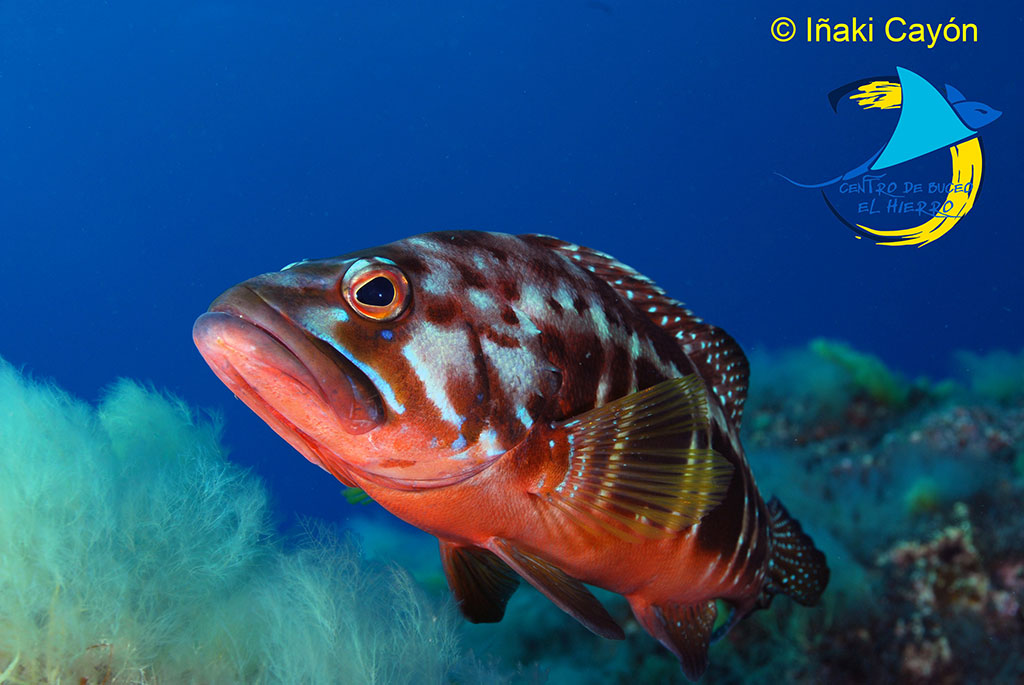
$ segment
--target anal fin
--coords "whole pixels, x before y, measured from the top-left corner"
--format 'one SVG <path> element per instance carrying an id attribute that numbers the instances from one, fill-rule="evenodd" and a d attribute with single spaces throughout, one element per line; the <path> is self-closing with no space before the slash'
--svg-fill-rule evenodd
<path id="1" fill-rule="evenodd" d="M 573 617 L 594 633 L 602 637 L 621 640 L 625 637 L 623 630 L 594 595 L 579 581 L 571 577 L 558 568 L 534 555 L 522 551 L 507 540 L 496 538 L 492 542 L 492 550 L 510 567 L 564 611 Z"/>
<path id="2" fill-rule="evenodd" d="M 659 606 L 647 604 L 631 598 L 631 605 L 636 617 L 643 627 L 677 657 L 684 674 L 689 680 L 697 680 L 702 676 L 709 663 L 708 651 L 717 614 L 717 602 L 713 599 L 691 604 L 668 604 Z"/>
<path id="3" fill-rule="evenodd" d="M 463 546 L 440 540 L 440 554 L 447 580 L 462 613 L 472 623 L 493 623 L 502 620 L 508 600 L 518 587 L 519 579 L 515 572 L 496 555 L 488 550 L 477 547 Z"/>

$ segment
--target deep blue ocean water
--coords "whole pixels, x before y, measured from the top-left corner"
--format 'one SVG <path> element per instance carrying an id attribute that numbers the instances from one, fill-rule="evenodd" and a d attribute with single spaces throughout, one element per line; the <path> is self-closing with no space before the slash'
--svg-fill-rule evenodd
<path id="1" fill-rule="evenodd" d="M 844 340 L 907 374 L 950 375 L 953 350 L 1020 349 L 1024 343 L 1021 218 L 1022 17 L 1016 6 L 920 2 L 848 4 L 628 2 L 266 2 L 11 0 L 0 4 L 0 272 L 1 356 L 90 400 L 118 375 L 139 378 L 227 416 L 226 440 L 234 457 L 269 479 L 282 515 L 344 516 L 339 484 L 300 459 L 220 384 L 191 345 L 191 323 L 225 287 L 300 259 L 336 255 L 434 229 L 544 232 L 599 248 L 638 268 L 751 350 L 798 346 L 819 335 Z M 827 103 L 829 90 L 864 76 L 893 74 L 897 65 L 912 69 L 937 85 L 948 83 L 1005 113 L 983 132 L 985 185 L 971 214 L 942 239 L 921 249 L 879 247 L 854 239 L 813 192 L 790 187 L 773 172 L 816 181 L 854 167 L 877 149 L 879 139 L 844 128 Z M 848 44 L 773 41 L 769 27 L 779 15 L 840 21 L 874 17 L 875 42 Z M 978 43 L 892 44 L 880 36 L 885 19 L 896 14 L 921 23 L 972 22 L 978 26 Z"/>

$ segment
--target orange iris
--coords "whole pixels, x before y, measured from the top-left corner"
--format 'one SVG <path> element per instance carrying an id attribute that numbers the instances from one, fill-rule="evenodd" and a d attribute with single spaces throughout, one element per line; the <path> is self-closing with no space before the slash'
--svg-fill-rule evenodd
<path id="1" fill-rule="evenodd" d="M 374 260 L 359 260 L 346 273 L 342 288 L 342 292 L 348 304 L 360 315 L 371 320 L 388 321 L 395 319 L 404 311 L 410 298 L 410 290 L 407 278 L 396 266 Z"/>

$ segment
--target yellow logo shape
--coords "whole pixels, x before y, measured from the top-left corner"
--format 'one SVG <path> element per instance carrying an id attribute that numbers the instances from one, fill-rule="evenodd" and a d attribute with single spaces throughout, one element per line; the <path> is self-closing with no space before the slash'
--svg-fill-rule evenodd
<path id="1" fill-rule="evenodd" d="M 885 240 L 875 241 L 881 245 L 900 246 L 915 245 L 922 246 L 938 239 L 955 226 L 972 208 L 980 187 L 983 159 L 979 139 L 975 137 L 958 145 L 949 147 L 952 159 L 952 176 L 951 187 L 939 212 L 933 217 L 919 226 L 903 229 L 887 231 L 875 229 L 857 223 L 860 229 Z M 970 190 L 966 193 L 953 190 L 958 187 L 966 187 Z M 966 194 L 966 199 L 956 199 Z"/>

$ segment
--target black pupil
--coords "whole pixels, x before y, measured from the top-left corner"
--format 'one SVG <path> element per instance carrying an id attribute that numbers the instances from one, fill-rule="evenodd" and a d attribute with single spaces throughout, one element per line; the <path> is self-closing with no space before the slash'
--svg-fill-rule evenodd
<path id="1" fill-rule="evenodd" d="M 356 299 L 362 304 L 370 306 L 384 307 L 389 305 L 395 300 L 395 289 L 393 283 L 388 279 L 382 276 L 379 276 L 372 279 L 360 287 L 355 294 Z"/>

